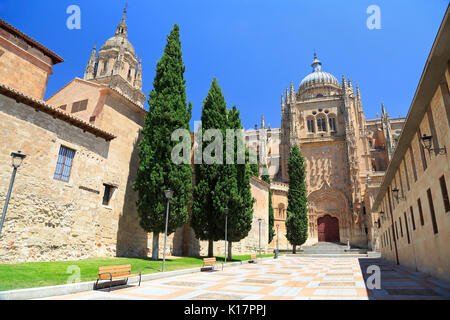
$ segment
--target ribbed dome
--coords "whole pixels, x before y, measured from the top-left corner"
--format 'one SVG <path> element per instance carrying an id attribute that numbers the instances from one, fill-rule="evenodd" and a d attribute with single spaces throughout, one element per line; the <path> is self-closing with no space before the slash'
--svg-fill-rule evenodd
<path id="1" fill-rule="evenodd" d="M 132 54 L 134 57 L 135 55 L 135 50 L 134 48 L 128 39 L 122 36 L 115 36 L 110 38 L 109 38 L 102 47 L 101 46 L 100 52 L 114 48 L 121 49 L 119 48 L 123 46 L 125 50 Z"/>
<path id="2" fill-rule="evenodd" d="M 299 89 L 301 90 L 313 85 L 318 85 L 325 84 L 323 85 L 331 84 L 336 86 L 340 86 L 340 84 L 336 78 L 331 74 L 327 72 L 322 71 L 321 68 L 322 63 L 318 60 L 316 54 L 314 54 L 314 60 L 312 64 L 313 69 L 312 73 L 308 75 L 301 81 Z"/>

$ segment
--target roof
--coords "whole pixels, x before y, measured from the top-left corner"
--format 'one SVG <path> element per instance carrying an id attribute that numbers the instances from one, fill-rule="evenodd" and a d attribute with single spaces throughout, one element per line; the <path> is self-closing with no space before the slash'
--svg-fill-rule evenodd
<path id="1" fill-rule="evenodd" d="M 48 104 L 43 101 L 30 96 L 25 94 L 2 83 L 0 83 L 0 94 L 2 94 L 16 100 L 18 102 L 23 103 L 40 111 L 41 111 L 66 122 L 85 131 L 89 132 L 108 141 L 109 141 L 117 137 L 113 135 L 113 134 L 103 130 L 83 120 L 73 116 L 55 107 Z"/>
<path id="2" fill-rule="evenodd" d="M 449 13 L 450 15 L 449 5 L 446 12 L 438 32 L 427 60 L 418 85 L 401 134 L 394 153 L 386 171 L 386 173 L 372 207 L 376 210 L 378 207 L 400 164 L 403 159 L 418 128 L 428 108 L 430 102 L 443 76 L 445 69 L 450 58 L 450 24 Z"/>
<path id="3" fill-rule="evenodd" d="M 24 40 L 29 44 L 40 49 L 52 59 L 54 65 L 55 64 L 60 63 L 64 61 L 61 57 L 41 44 L 30 37 L 0 18 L 0 26 L 6 29 Z"/>

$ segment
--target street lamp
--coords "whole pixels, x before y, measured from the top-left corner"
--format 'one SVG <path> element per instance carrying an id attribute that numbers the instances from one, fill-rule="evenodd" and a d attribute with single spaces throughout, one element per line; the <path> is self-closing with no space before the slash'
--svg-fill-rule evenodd
<path id="1" fill-rule="evenodd" d="M 18 153 L 14 152 L 11 153 L 13 170 L 8 191 L 7 194 L 4 206 L 0 223 L 0 235 L 2 234 L 1 233 L 5 218 L 10 198 L 17 170 L 21 165 L 26 155 L 22 154 L 21 151 L 16 152 Z"/>
<path id="2" fill-rule="evenodd" d="M 229 211 L 228 207 L 227 207 L 223 210 L 225 210 L 225 263 L 226 265 L 227 257 L 227 218 Z"/>
<path id="3" fill-rule="evenodd" d="M 276 225 L 277 231 L 277 245 L 276 254 L 276 258 L 278 258 L 279 250 L 279 224 Z"/>
<path id="4" fill-rule="evenodd" d="M 261 258 L 261 224 L 264 220 L 262 218 L 258 218 L 259 226 L 259 250 L 260 260 Z"/>
<path id="5" fill-rule="evenodd" d="M 166 248 L 167 234 L 168 224 L 169 208 L 170 200 L 173 196 L 173 191 L 169 190 L 165 190 L 164 192 L 167 199 L 167 209 L 166 213 L 165 232 L 164 248 L 163 257 L 163 265 L 162 272 L 166 271 L 165 270 L 165 262 Z"/>
<path id="6" fill-rule="evenodd" d="M 399 198 L 400 200 L 404 200 L 404 197 L 400 197 L 399 194 L 399 189 L 396 187 L 392 189 L 392 192 L 398 203 Z"/>
<path id="7" fill-rule="evenodd" d="M 423 135 L 421 138 L 421 142 L 423 147 L 428 150 L 429 154 L 430 154 L 432 150 L 437 154 L 446 154 L 446 149 L 445 145 L 443 148 L 432 148 L 432 140 L 433 136 L 432 135 L 428 135 L 424 134 Z"/>

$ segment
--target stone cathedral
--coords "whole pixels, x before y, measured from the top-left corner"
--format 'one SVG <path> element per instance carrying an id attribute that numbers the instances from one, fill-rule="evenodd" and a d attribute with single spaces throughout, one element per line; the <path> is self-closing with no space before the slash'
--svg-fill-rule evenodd
<path id="1" fill-rule="evenodd" d="M 382 117 L 372 120 L 366 120 L 362 107 L 361 97 L 358 85 L 354 89 L 350 79 L 346 80 L 343 75 L 341 83 L 331 74 L 322 70 L 322 64 L 315 53 L 311 73 L 302 80 L 297 91 L 292 83 L 281 98 L 281 129 L 265 128 L 264 119 L 259 130 L 268 131 L 267 137 L 258 149 L 264 150 L 268 153 L 260 158 L 266 163 L 273 181 L 275 218 L 276 223 L 284 226 L 286 215 L 287 201 L 281 198 L 286 196 L 289 180 L 287 168 L 290 150 L 293 145 L 298 145 L 304 157 L 306 166 L 306 181 L 308 197 L 309 234 L 306 245 L 322 241 L 348 243 L 361 247 L 374 247 L 370 239 L 375 239 L 377 235 L 370 235 L 372 223 L 366 220 L 366 212 L 372 200 L 369 190 L 374 189 L 373 184 L 381 179 L 387 166 L 404 122 L 404 118 L 390 119 L 382 104 Z"/>

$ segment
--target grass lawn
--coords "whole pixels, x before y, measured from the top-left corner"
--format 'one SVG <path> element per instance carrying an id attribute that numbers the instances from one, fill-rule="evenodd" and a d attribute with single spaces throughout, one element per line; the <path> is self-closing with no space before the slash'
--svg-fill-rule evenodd
<path id="1" fill-rule="evenodd" d="M 10 264 L 0 264 L 0 291 L 65 284 L 72 273 L 68 272 L 69 266 L 76 266 L 80 268 L 80 274 L 81 282 L 97 280 L 98 266 L 107 266 L 131 264 L 132 268 L 132 273 L 138 273 L 140 268 L 143 274 L 147 274 L 161 272 L 162 268 L 162 259 L 158 261 L 154 261 L 149 259 L 135 258 L 92 258 L 84 260 L 68 261 L 44 262 L 37 262 Z M 203 266 L 202 257 L 183 257 L 174 259 L 166 259 L 166 271 L 169 271 L 199 267 Z M 250 255 L 234 255 L 232 261 L 227 262 L 245 261 L 250 259 Z M 216 256 L 217 262 L 222 262 L 225 257 Z M 273 254 L 266 254 L 262 257 L 268 257 L 273 256 Z"/>

